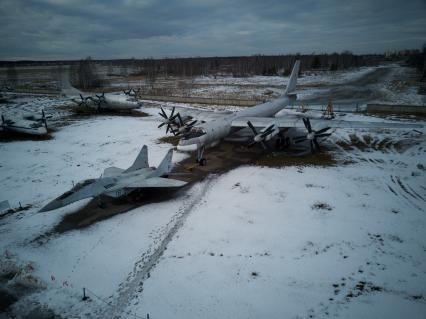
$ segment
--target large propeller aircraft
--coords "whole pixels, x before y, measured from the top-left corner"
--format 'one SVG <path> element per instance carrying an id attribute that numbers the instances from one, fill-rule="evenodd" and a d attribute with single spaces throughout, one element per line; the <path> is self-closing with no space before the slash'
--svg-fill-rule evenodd
<path id="1" fill-rule="evenodd" d="M 7 118 L 2 114 L 1 116 L 0 131 L 9 132 L 19 133 L 33 135 L 45 135 L 48 133 L 47 118 L 50 118 L 52 116 L 46 116 L 43 109 L 41 116 L 34 114 L 27 114 L 22 116 L 22 118 L 16 119 Z"/>
<path id="2" fill-rule="evenodd" d="M 172 160 L 173 150 L 170 149 L 158 167 L 150 167 L 148 163 L 148 147 L 144 145 L 133 164 L 126 170 L 115 167 L 106 168 L 100 178 L 85 180 L 77 184 L 74 188 L 55 199 L 42 208 L 40 212 L 50 211 L 70 204 L 85 198 L 96 197 L 103 195 L 108 197 L 117 198 L 125 196 L 134 191 L 153 188 L 157 189 L 178 188 L 188 184 L 183 181 L 167 178 L 172 170 Z"/>
<path id="3" fill-rule="evenodd" d="M 236 112 L 199 112 L 183 111 L 181 112 L 189 115 L 183 116 L 173 108 L 169 117 L 162 108 L 160 114 L 162 118 L 162 122 L 159 127 L 167 125 L 166 134 L 170 131 L 175 135 L 181 136 L 177 149 L 181 151 L 197 152 L 197 162 L 201 165 L 206 165 L 206 160 L 203 156 L 205 148 L 216 146 L 221 140 L 229 137 L 247 127 L 251 130 L 252 134 L 251 140 L 248 145 L 250 147 L 257 143 L 268 150 L 272 150 L 268 142 L 275 137 L 277 146 L 285 146 L 308 142 L 311 153 L 315 153 L 321 150 L 318 140 L 331 135 L 330 129 L 341 128 L 370 128 L 409 129 L 422 128 L 422 125 L 391 122 L 348 121 L 344 120 L 310 118 L 303 114 L 289 114 L 283 111 L 296 99 L 295 90 L 301 62 L 296 60 L 287 87 L 283 95 L 275 100 L 264 103 Z M 300 136 L 289 135 L 290 129 L 306 129 L 307 133 Z"/>
<path id="4" fill-rule="evenodd" d="M 69 98 L 80 107 L 86 107 L 100 111 L 105 109 L 108 110 L 129 110 L 138 108 L 142 106 L 142 103 L 137 100 L 138 90 L 131 89 L 122 91 L 125 94 L 119 93 L 108 93 L 102 92 L 101 94 L 93 93 L 85 93 L 73 87 L 70 83 L 68 73 L 63 73 L 61 94 Z"/>

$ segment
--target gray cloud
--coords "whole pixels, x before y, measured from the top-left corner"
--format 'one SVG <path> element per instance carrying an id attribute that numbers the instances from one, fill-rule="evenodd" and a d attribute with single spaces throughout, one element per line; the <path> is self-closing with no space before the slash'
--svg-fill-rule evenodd
<path id="1" fill-rule="evenodd" d="M 0 59 L 76 59 L 90 55 L 97 58 L 155 57 L 236 55 L 325 52 L 348 50 L 358 53 L 370 53 L 403 48 L 419 48 L 426 39 L 426 4 L 424 0 L 397 1 L 393 0 L 365 1 L 326 0 L 322 1 L 304 0 L 300 1 L 256 0 L 242 1 L 177 0 L 173 1 L 159 0 L 84 1 L 80 0 L 1 0 L 0 5 Z"/>

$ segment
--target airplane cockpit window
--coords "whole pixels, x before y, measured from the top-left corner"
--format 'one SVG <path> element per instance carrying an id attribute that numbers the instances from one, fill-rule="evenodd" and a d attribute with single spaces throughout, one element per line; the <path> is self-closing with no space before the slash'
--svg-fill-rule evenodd
<path id="1" fill-rule="evenodd" d="M 187 139 L 186 140 L 199 137 L 206 134 L 205 130 L 201 128 L 197 127 L 193 127 L 188 133 L 184 135 L 183 139 Z"/>

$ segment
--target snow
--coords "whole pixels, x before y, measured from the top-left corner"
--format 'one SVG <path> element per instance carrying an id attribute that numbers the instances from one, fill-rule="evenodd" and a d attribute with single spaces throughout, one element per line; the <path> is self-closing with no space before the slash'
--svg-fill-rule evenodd
<path id="1" fill-rule="evenodd" d="M 335 158 L 352 164 L 327 167 L 312 166 L 275 168 L 244 166 L 194 185 L 180 197 L 157 203 L 152 203 L 96 223 L 90 227 L 61 234 L 49 234 L 65 215 L 73 213 L 89 201 L 84 200 L 51 212 L 37 213 L 41 207 L 82 179 L 97 177 L 110 165 L 125 168 L 132 163 L 143 144 L 148 145 L 150 165 L 157 165 L 171 146 L 156 141 L 165 132 L 157 127 L 159 123 L 158 108 L 144 108 L 150 117 L 99 116 L 81 119 L 54 132 L 52 140 L 0 143 L 0 201 L 8 199 L 12 207 L 31 203 L 31 209 L 0 219 L 0 264 L 23 268 L 30 263 L 34 269 L 31 273 L 46 287 L 22 298 L 14 307 L 28 310 L 35 301 L 45 305 L 64 317 L 109 317 L 113 314 L 123 318 L 147 315 L 160 318 L 259 318 L 303 318 L 307 317 L 372 318 L 424 317 L 426 310 L 426 279 L 424 231 L 426 224 L 425 154 L 426 144 L 424 136 L 415 132 L 382 130 L 337 130 L 328 142 L 349 141 L 353 133 L 362 141 L 367 134 L 373 140 L 365 145 L 366 149 L 333 147 Z M 42 99 L 34 104 L 27 100 L 21 106 L 33 109 L 48 106 L 54 113 L 58 100 Z M 356 120 L 384 121 L 379 119 L 349 113 L 346 118 Z M 81 302 L 83 287 L 87 288 L 91 302 Z M 175 152 L 173 162 L 179 162 L 188 155 Z M 358 70 L 340 78 L 354 78 L 366 70 Z M 188 105 L 174 103 L 163 103 L 167 107 Z M 366 284 L 361 292 L 357 287 L 361 281 Z M 258 84 L 264 79 L 252 79 Z"/>
<path id="2" fill-rule="evenodd" d="M 404 303 L 406 316 L 420 318 L 426 307 L 424 302 L 406 301 L 410 294 L 425 294 L 424 248 L 421 243 L 424 233 L 424 201 L 416 201 L 420 206 L 416 209 L 393 194 L 386 187 L 392 167 L 391 163 L 384 172 L 373 165 L 365 164 L 334 168 L 291 167 L 283 169 L 245 167 L 234 170 L 219 179 L 206 195 L 203 203 L 194 210 L 180 232 L 180 236 L 170 244 L 160 263 L 145 282 L 143 293 L 137 297 L 137 305 L 128 307 L 134 313 L 154 313 L 161 318 L 182 317 L 196 318 L 238 317 L 251 318 L 286 318 L 305 317 L 311 314 L 325 318 L 326 312 L 344 318 L 342 310 L 349 304 L 353 312 L 343 311 L 352 317 L 383 317 L 398 318 L 402 311 L 392 312 L 391 299 L 399 299 L 394 308 Z M 370 281 L 387 289 L 379 303 L 382 307 L 368 313 L 362 303 L 377 296 L 364 296 L 359 300 L 345 301 L 345 295 L 361 280 Z M 404 175 L 410 186 L 419 191 L 425 178 L 423 173 L 421 177 L 410 179 Z M 318 202 L 327 202 L 333 210 L 316 210 L 311 207 Z M 333 284 L 341 282 L 341 278 L 345 278 L 345 285 L 335 297 Z M 383 244 L 370 234 L 380 234 L 384 239 Z M 404 173 L 409 173 L 416 161 L 415 159 Z M 397 215 L 391 210 L 400 210 Z M 407 303 L 414 304 L 408 309 Z"/>
<path id="3" fill-rule="evenodd" d="M 298 84 L 316 83 L 317 84 L 340 84 L 357 79 L 375 69 L 377 67 L 362 67 L 348 70 L 332 71 L 326 71 L 310 72 L 298 79 Z M 243 77 L 221 76 L 202 76 L 196 78 L 194 82 L 198 84 L 211 84 L 234 85 L 261 85 L 266 86 L 270 85 L 274 86 L 279 85 L 285 87 L 288 82 L 289 76 L 257 76 Z"/>

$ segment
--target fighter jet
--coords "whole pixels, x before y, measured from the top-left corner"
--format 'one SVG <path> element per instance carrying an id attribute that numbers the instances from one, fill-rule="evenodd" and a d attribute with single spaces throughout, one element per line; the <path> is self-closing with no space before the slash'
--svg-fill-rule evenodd
<path id="1" fill-rule="evenodd" d="M 0 131 L 9 132 L 21 133 L 33 135 L 44 135 L 48 133 L 47 120 L 50 116 L 46 116 L 42 109 L 42 115 L 29 114 L 25 115 L 20 119 L 15 119 L 7 118 L 2 114 L 1 116 Z"/>
<path id="2" fill-rule="evenodd" d="M 186 182 L 167 178 L 171 171 L 172 167 L 172 161 L 173 149 L 170 149 L 158 167 L 158 168 L 148 166 L 148 149 L 145 144 L 134 162 L 128 169 L 122 169 L 115 167 L 106 168 L 100 178 L 85 180 L 79 183 L 69 191 L 55 199 L 42 208 L 39 212 L 44 212 L 56 209 L 70 204 L 85 198 L 96 197 L 102 195 L 114 198 L 118 198 L 127 195 L 136 190 L 158 188 L 158 189 L 167 188 L 178 188 L 187 184 Z"/>

